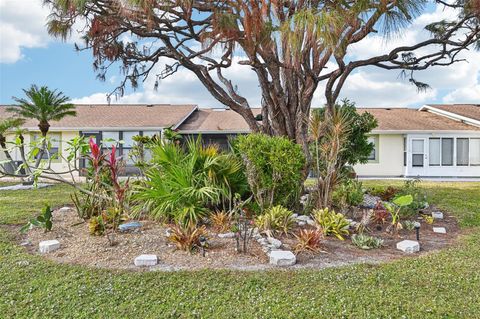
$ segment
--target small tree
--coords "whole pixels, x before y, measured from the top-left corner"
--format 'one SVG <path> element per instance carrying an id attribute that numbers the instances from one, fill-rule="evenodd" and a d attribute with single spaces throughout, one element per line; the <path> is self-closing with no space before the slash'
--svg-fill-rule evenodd
<path id="1" fill-rule="evenodd" d="M 47 143 L 46 139 L 50 126 L 50 121 L 58 121 L 67 116 L 76 116 L 75 106 L 68 102 L 70 98 L 63 94 L 63 92 L 52 91 L 45 86 L 39 88 L 35 85 L 32 85 L 28 90 L 22 89 L 26 96 L 26 98 L 13 97 L 14 101 L 19 104 L 8 108 L 7 111 L 14 113 L 18 116 L 25 119 L 34 119 L 39 121 L 38 126 L 42 136 L 42 142 L 34 167 L 38 168 L 45 152 L 47 148 Z"/>

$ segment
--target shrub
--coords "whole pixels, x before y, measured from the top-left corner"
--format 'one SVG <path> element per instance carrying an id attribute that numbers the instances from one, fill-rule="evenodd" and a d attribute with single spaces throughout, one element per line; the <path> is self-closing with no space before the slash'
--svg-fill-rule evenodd
<path id="1" fill-rule="evenodd" d="M 314 210 L 312 214 L 315 222 L 324 235 L 332 235 L 336 236 L 339 240 L 344 240 L 343 235 L 349 235 L 349 223 L 343 214 L 337 213 L 333 210 L 329 210 L 328 208 L 324 208 L 326 209 Z"/>
<path id="2" fill-rule="evenodd" d="M 300 146 L 284 137 L 272 137 L 262 134 L 249 134 L 237 138 L 233 143 L 235 151 L 242 159 L 245 165 L 248 182 L 255 198 L 262 209 L 276 205 L 281 205 L 286 207 L 293 208 L 297 205 L 303 180 L 302 170 L 305 166 L 305 160 L 303 152 Z"/>
<path id="3" fill-rule="evenodd" d="M 232 221 L 231 215 L 223 211 L 219 211 L 212 213 L 210 216 L 210 220 L 214 229 L 219 232 L 225 232 L 231 229 L 231 219 Z"/>
<path id="4" fill-rule="evenodd" d="M 383 241 L 382 239 L 367 235 L 363 234 L 354 234 L 351 239 L 353 244 L 358 247 L 365 250 L 373 249 L 381 247 L 383 245 Z"/>
<path id="5" fill-rule="evenodd" d="M 171 229 L 169 237 L 168 235 L 168 240 L 176 245 L 177 249 L 192 252 L 196 249 L 201 247 L 200 241 L 202 237 L 205 238 L 207 231 L 204 225 L 198 227 L 191 221 L 188 225 L 179 225 L 175 224 L 170 227 Z"/>
<path id="6" fill-rule="evenodd" d="M 292 212 L 283 206 L 277 205 L 266 210 L 264 214 L 260 215 L 255 219 L 255 223 L 259 229 L 259 230 L 264 232 L 271 236 L 273 232 L 288 234 L 291 230 L 295 224 L 295 220 Z"/>
<path id="7" fill-rule="evenodd" d="M 349 206 L 357 206 L 361 204 L 363 200 L 363 187 L 362 183 L 356 180 L 348 179 L 340 184 L 335 190 L 333 194 L 333 203 L 339 207 L 342 208 Z"/>
<path id="8" fill-rule="evenodd" d="M 412 195 L 412 201 L 409 205 L 403 206 L 400 211 L 400 216 L 405 217 L 412 217 L 416 215 L 422 209 L 427 205 L 426 198 L 425 194 L 419 186 L 420 180 L 416 179 L 406 180 L 403 186 L 399 191 L 395 198 L 401 197 L 407 195 Z"/>
<path id="9" fill-rule="evenodd" d="M 146 180 L 144 184 L 137 187 L 137 192 L 133 198 L 139 202 L 136 208 L 137 212 L 147 211 L 155 218 L 160 219 L 165 218 L 186 225 L 192 221 L 195 225 L 202 218 L 206 216 L 208 211 L 207 207 L 215 207 L 227 202 L 231 203 L 234 193 L 244 194 L 248 188 L 242 169 L 242 162 L 232 154 L 221 153 L 216 146 L 203 147 L 200 139 L 187 141 L 186 150 L 177 144 L 161 141 L 156 145 L 151 147 L 152 155 L 152 168 L 146 172 Z"/>
<path id="10" fill-rule="evenodd" d="M 21 228 L 20 232 L 25 232 L 34 227 L 38 227 L 43 228 L 45 232 L 47 232 L 51 231 L 53 226 L 52 215 L 52 211 L 49 205 L 45 204 L 44 208 L 42 210 L 41 214 L 40 214 L 36 217 L 31 219 L 28 223 Z"/>
<path id="11" fill-rule="evenodd" d="M 381 202 L 377 202 L 373 210 L 373 214 L 372 219 L 373 223 L 378 224 L 384 224 L 387 220 L 390 215 L 390 214 Z"/>
<path id="12" fill-rule="evenodd" d="M 295 253 L 298 254 L 302 252 L 317 252 L 320 248 L 321 244 L 321 240 L 323 236 L 321 232 L 317 229 L 301 229 L 299 233 L 293 235 L 296 237 L 297 243 L 294 248 Z"/>

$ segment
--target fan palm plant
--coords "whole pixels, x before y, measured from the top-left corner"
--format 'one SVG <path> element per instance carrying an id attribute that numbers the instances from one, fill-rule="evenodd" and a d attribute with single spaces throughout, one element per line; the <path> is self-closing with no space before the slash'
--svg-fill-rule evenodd
<path id="1" fill-rule="evenodd" d="M 242 176 L 241 163 L 232 155 L 220 153 L 217 147 L 204 147 L 199 140 L 188 140 L 184 150 L 179 145 L 162 141 L 152 147 L 152 168 L 147 171 L 145 185 L 139 187 L 135 197 L 142 203 L 137 209 L 148 212 L 155 218 L 175 219 L 177 223 L 187 224 L 191 222 L 196 223 L 207 214 L 207 209 L 230 201 L 234 193 L 238 193 L 247 187 L 246 180 Z"/>

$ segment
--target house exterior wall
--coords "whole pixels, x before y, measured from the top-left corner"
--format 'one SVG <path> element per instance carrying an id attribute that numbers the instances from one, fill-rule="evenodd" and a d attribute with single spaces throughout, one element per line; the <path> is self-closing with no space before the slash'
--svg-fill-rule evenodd
<path id="1" fill-rule="evenodd" d="M 404 153 L 403 151 L 404 135 L 400 134 L 378 134 L 376 137 L 376 159 L 365 164 L 354 165 L 355 171 L 359 177 L 396 177 L 404 175 L 404 167 L 403 163 Z M 375 134 L 371 135 L 375 137 Z"/>
<path id="2" fill-rule="evenodd" d="M 79 135 L 78 131 L 52 131 L 48 134 L 59 136 L 60 138 L 59 150 L 65 159 L 68 155 L 68 141 L 74 138 Z M 65 172 L 69 170 L 68 163 L 60 158 L 52 160 L 51 165 L 51 169 L 56 172 Z M 24 134 L 25 145 L 30 145 L 32 141 L 35 134 L 39 134 L 39 132 L 35 132 L 31 131 Z M 10 152 L 14 161 L 21 161 L 20 153 L 18 149 L 14 149 L 14 150 Z M 7 136 L 7 143 L 13 142 L 15 136 L 11 134 Z M 1 151 L 0 160 L 5 160 L 5 155 Z M 25 151 L 27 156 L 30 151 L 27 147 Z M 7 144 L 7 147 L 11 147 L 13 148 L 12 144 Z M 74 172 L 74 176 L 78 176 L 78 172 Z M 70 175 L 65 175 L 67 178 Z"/>

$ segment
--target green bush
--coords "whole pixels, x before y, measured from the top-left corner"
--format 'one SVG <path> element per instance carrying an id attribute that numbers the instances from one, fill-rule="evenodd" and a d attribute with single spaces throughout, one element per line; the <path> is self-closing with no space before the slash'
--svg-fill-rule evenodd
<path id="1" fill-rule="evenodd" d="M 244 194 L 248 188 L 242 169 L 242 162 L 232 154 L 221 153 L 216 146 L 203 146 L 200 139 L 187 141 L 185 149 L 175 143 L 161 141 L 151 147 L 152 155 L 152 167 L 146 171 L 146 180 L 144 184 L 137 186 L 134 198 L 137 203 L 137 212 L 147 212 L 155 218 L 169 220 L 173 219 L 177 222 L 185 225 L 191 222 L 196 225 L 199 220 L 207 215 L 209 209 L 231 202 L 235 193 Z"/>
<path id="2" fill-rule="evenodd" d="M 344 215 L 340 213 L 336 213 L 334 210 L 330 210 L 327 208 L 322 209 L 314 210 L 312 214 L 313 218 L 319 229 L 321 229 L 324 235 L 332 235 L 336 236 L 339 240 L 344 240 L 343 235 L 349 235 L 349 227 L 350 223 L 346 219 Z"/>
<path id="3" fill-rule="evenodd" d="M 351 179 L 347 179 L 347 180 L 340 184 L 335 190 L 333 194 L 333 202 L 335 206 L 342 208 L 349 206 L 356 206 L 360 205 L 363 201 L 363 195 L 364 195 L 362 182 L 355 180 Z"/>
<path id="4" fill-rule="evenodd" d="M 382 239 L 367 235 L 363 234 L 354 234 L 351 239 L 353 244 L 358 247 L 365 250 L 373 249 L 381 247 L 383 245 L 383 241 Z"/>
<path id="5" fill-rule="evenodd" d="M 255 223 L 260 230 L 266 233 L 270 236 L 274 233 L 281 233 L 288 234 L 295 225 L 295 219 L 293 216 L 293 212 L 284 207 L 278 205 L 265 210 L 264 214 L 260 215 L 255 219 Z"/>
<path id="6" fill-rule="evenodd" d="M 395 199 L 403 196 L 410 195 L 412 196 L 412 200 L 411 204 L 402 207 L 400 211 L 400 216 L 403 218 L 409 218 L 413 217 L 418 214 L 419 211 L 424 208 L 427 204 L 426 199 L 426 195 L 419 185 L 420 181 L 421 180 L 415 179 L 411 180 L 406 180 L 402 188 L 398 192 L 395 197 Z"/>
<path id="7" fill-rule="evenodd" d="M 283 137 L 272 137 L 262 134 L 249 134 L 237 138 L 233 143 L 236 153 L 242 158 L 246 169 L 248 182 L 256 200 L 262 209 L 277 205 L 281 205 L 290 208 L 297 206 L 303 180 L 302 170 L 305 166 L 305 158 L 301 147 L 293 142 Z"/>

